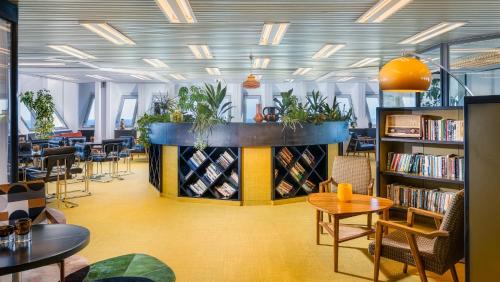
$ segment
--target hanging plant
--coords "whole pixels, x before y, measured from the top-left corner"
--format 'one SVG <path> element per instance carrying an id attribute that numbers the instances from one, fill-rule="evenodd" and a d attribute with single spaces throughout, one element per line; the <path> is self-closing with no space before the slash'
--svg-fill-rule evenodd
<path id="1" fill-rule="evenodd" d="M 43 90 L 38 90 L 36 94 L 32 91 L 28 91 L 20 95 L 20 101 L 27 107 L 29 111 L 33 113 L 35 120 L 34 130 L 36 134 L 38 139 L 47 139 L 54 131 L 55 127 L 54 123 L 54 119 L 55 105 L 53 101 L 53 98 L 48 90 L 42 89 Z"/>

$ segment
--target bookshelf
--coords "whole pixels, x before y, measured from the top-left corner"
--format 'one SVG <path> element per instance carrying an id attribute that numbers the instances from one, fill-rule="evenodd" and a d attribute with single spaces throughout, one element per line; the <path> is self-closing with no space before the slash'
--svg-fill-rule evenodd
<path id="1" fill-rule="evenodd" d="M 430 193 L 438 189 L 443 193 L 437 193 L 433 196 L 441 197 L 439 201 L 444 201 L 448 194 L 458 191 L 464 187 L 464 173 L 465 163 L 463 159 L 464 153 L 464 141 L 448 137 L 434 138 L 436 140 L 423 140 L 419 138 L 385 136 L 386 116 L 391 115 L 419 115 L 429 117 L 429 120 L 455 120 L 464 121 L 463 107 L 440 107 L 438 108 L 377 108 L 377 115 L 377 149 L 376 164 L 377 185 L 376 192 L 378 197 L 390 197 L 388 185 L 394 184 L 402 194 L 404 189 L 411 188 L 421 188 L 421 190 L 413 190 L 412 197 L 431 197 Z M 408 201 L 403 204 L 396 204 L 391 210 L 391 217 L 404 217 L 408 206 L 423 208 L 423 203 L 418 201 Z M 428 164 L 417 167 L 415 164 Z M 433 131 L 434 136 L 441 134 Z M 437 132 L 446 132 L 445 129 Z M 428 158 L 422 161 L 423 156 Z M 393 157 L 398 154 L 398 158 Z M 429 209 L 426 204 L 425 209 Z"/>
<path id="2" fill-rule="evenodd" d="M 189 146 L 179 146 L 179 197 L 202 198 L 235 201 L 241 201 L 241 175 L 240 171 L 241 163 L 241 149 L 236 147 L 209 147 L 201 151 Z"/>
<path id="3" fill-rule="evenodd" d="M 327 179 L 328 173 L 328 166 L 327 159 L 328 145 L 309 145 L 307 146 L 285 146 L 272 148 L 273 163 L 272 168 L 273 173 L 272 194 L 272 199 L 275 200 L 300 197 L 308 195 L 309 193 L 318 192 L 319 183 Z"/>

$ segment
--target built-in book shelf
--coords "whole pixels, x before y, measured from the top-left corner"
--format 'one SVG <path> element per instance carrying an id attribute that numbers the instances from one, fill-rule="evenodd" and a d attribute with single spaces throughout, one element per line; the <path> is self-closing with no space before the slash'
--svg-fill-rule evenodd
<path id="1" fill-rule="evenodd" d="M 328 172 L 327 171 L 327 145 L 311 145 L 307 146 L 301 146 L 273 147 L 273 182 L 272 199 L 275 200 L 304 196 L 314 192 L 318 192 L 319 183 L 327 179 Z"/>
<path id="2" fill-rule="evenodd" d="M 193 147 L 185 147 L 181 146 L 179 149 L 179 196 L 183 197 L 204 198 L 226 200 L 241 200 L 241 186 L 240 182 L 241 152 L 240 148 L 234 147 L 209 147 L 203 150 L 198 150 Z"/>
<path id="3" fill-rule="evenodd" d="M 449 202 L 451 195 L 464 187 L 465 170 L 464 151 L 464 144 L 462 136 L 463 107 L 440 107 L 438 108 L 377 108 L 377 124 L 379 125 L 377 133 L 377 196 L 389 198 L 395 201 L 395 206 L 391 210 L 391 216 L 402 217 L 408 207 L 415 207 L 442 213 Z M 421 124 L 424 137 L 402 137 L 386 136 L 385 132 L 386 126 L 386 119 L 387 115 L 422 115 Z"/>

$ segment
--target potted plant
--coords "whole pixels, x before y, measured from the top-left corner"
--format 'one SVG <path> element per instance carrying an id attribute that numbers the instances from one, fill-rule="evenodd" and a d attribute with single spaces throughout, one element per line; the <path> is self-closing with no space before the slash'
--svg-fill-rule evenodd
<path id="1" fill-rule="evenodd" d="M 47 89 L 38 90 L 36 94 L 32 91 L 28 91 L 20 95 L 20 100 L 34 115 L 35 121 L 34 130 L 36 134 L 38 139 L 47 139 L 54 131 L 55 126 L 54 123 L 54 119 L 55 105 L 53 101 L 53 98 Z"/>

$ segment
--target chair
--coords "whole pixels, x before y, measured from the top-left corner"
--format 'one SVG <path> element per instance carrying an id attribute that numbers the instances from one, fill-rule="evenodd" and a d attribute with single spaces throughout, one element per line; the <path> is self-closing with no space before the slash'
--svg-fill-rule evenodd
<path id="1" fill-rule="evenodd" d="M 328 180 L 320 183 L 319 188 L 319 193 L 331 192 L 335 192 L 339 183 L 348 183 L 352 184 L 353 193 L 373 196 L 373 180 L 371 177 L 371 169 L 369 159 L 365 157 L 357 156 L 337 156 L 334 160 L 332 170 L 332 177 Z M 329 223 L 323 221 L 323 213 L 320 214 L 316 237 L 318 246 L 320 243 L 320 235 L 324 229 L 334 238 L 334 268 L 336 272 L 338 268 L 338 253 L 337 249 L 339 243 L 368 235 L 374 232 L 372 228 L 372 215 L 368 213 L 366 226 L 358 226 L 336 223 L 332 223 L 332 217 L 328 215 Z M 335 224 L 339 225 L 338 231 L 340 236 L 335 236 Z M 353 217 L 349 215 L 341 218 Z"/>
<path id="2" fill-rule="evenodd" d="M 33 159 L 32 154 L 32 146 L 31 142 L 22 142 L 24 143 L 19 143 L 18 148 L 18 152 L 19 162 L 23 164 L 22 169 L 21 167 L 22 173 L 22 178 L 25 182 L 26 180 L 26 168 L 27 170 L 29 164 L 32 163 Z"/>
<path id="3" fill-rule="evenodd" d="M 122 145 L 122 149 L 120 152 L 120 158 L 123 158 L 126 165 L 126 170 L 124 171 L 120 171 L 123 173 L 120 175 L 124 175 L 131 174 L 131 158 L 132 154 L 131 152 L 135 145 L 135 138 L 132 136 L 122 136 L 117 139 L 123 139 Z"/>
<path id="4" fill-rule="evenodd" d="M 175 275 L 171 268 L 159 260 L 151 256 L 143 254 L 129 254 L 112 258 L 102 261 L 97 262 L 66 277 L 66 282 L 79 281 L 112 281 L 119 282 L 123 281 L 152 282 L 172 282 L 176 280 Z"/>
<path id="5" fill-rule="evenodd" d="M 86 142 L 86 138 L 84 137 L 67 137 L 67 145 L 70 146 L 75 146 L 75 144 L 80 143 L 84 143 Z"/>
<path id="6" fill-rule="evenodd" d="M 369 251 L 374 257 L 374 281 L 378 281 L 380 262 L 380 256 L 404 263 L 403 273 L 406 273 L 408 264 L 416 266 L 418 270 L 421 281 L 427 281 L 425 270 L 431 271 L 441 275 L 450 270 L 454 282 L 459 282 L 455 266 L 464 256 L 464 189 L 456 194 L 444 215 L 420 209 L 412 208 L 408 209 L 407 221 L 406 224 L 382 220 L 377 221 L 376 228 L 376 240 L 369 245 Z M 414 214 L 433 218 L 437 229 L 433 231 L 426 231 L 413 227 L 414 219 Z M 383 236 L 383 228 L 390 228 L 395 230 L 387 235 Z"/>
<path id="7" fill-rule="evenodd" d="M 84 171 L 83 178 L 85 188 L 83 192 L 85 193 L 85 196 L 90 196 L 91 194 L 89 190 L 90 180 L 92 173 L 92 165 L 91 146 L 90 144 L 80 143 L 76 143 L 75 146 L 75 154 L 79 162 L 83 162 L 84 166 L 83 171 Z"/>
<path id="8" fill-rule="evenodd" d="M 46 207 L 45 190 L 45 185 L 43 181 L 35 181 L 31 182 L 7 184 L 0 184 L 0 224 L 14 224 L 15 220 L 22 218 L 30 218 L 34 224 L 65 224 L 66 220 L 64 214 L 60 211 L 52 208 Z M 39 281 L 40 277 L 44 277 L 44 281 L 58 281 L 60 276 L 59 271 L 60 266 L 55 264 L 53 265 L 38 268 L 28 271 L 22 272 L 23 281 Z M 87 267 L 89 262 L 79 256 L 74 255 L 64 260 L 64 268 L 66 275 L 75 271 Z M 1 278 L 0 281 L 5 281 Z"/>
<path id="9" fill-rule="evenodd" d="M 122 145 L 123 139 L 108 139 L 102 141 L 102 151 L 97 153 L 91 153 L 92 161 L 98 164 L 97 169 L 99 173 L 99 163 L 100 165 L 100 174 L 94 175 L 92 180 L 103 182 L 108 182 L 112 179 L 105 179 L 104 176 L 107 175 L 102 173 L 102 164 L 108 161 L 109 165 L 108 175 L 111 175 L 111 177 L 117 177 L 118 167 L 118 162 L 120 158 L 120 153 L 122 149 Z"/>
<path id="10" fill-rule="evenodd" d="M 53 137 L 48 140 L 48 146 L 52 148 L 59 147 L 61 147 L 65 145 L 65 138 L 63 137 Z"/>
<path id="11" fill-rule="evenodd" d="M 346 155 L 349 155 L 351 153 L 354 155 L 362 153 L 366 156 L 370 157 L 370 153 L 375 153 L 376 146 L 375 142 L 377 140 L 371 137 L 366 137 L 360 136 L 355 132 L 351 132 L 351 137 L 346 151 Z"/>

